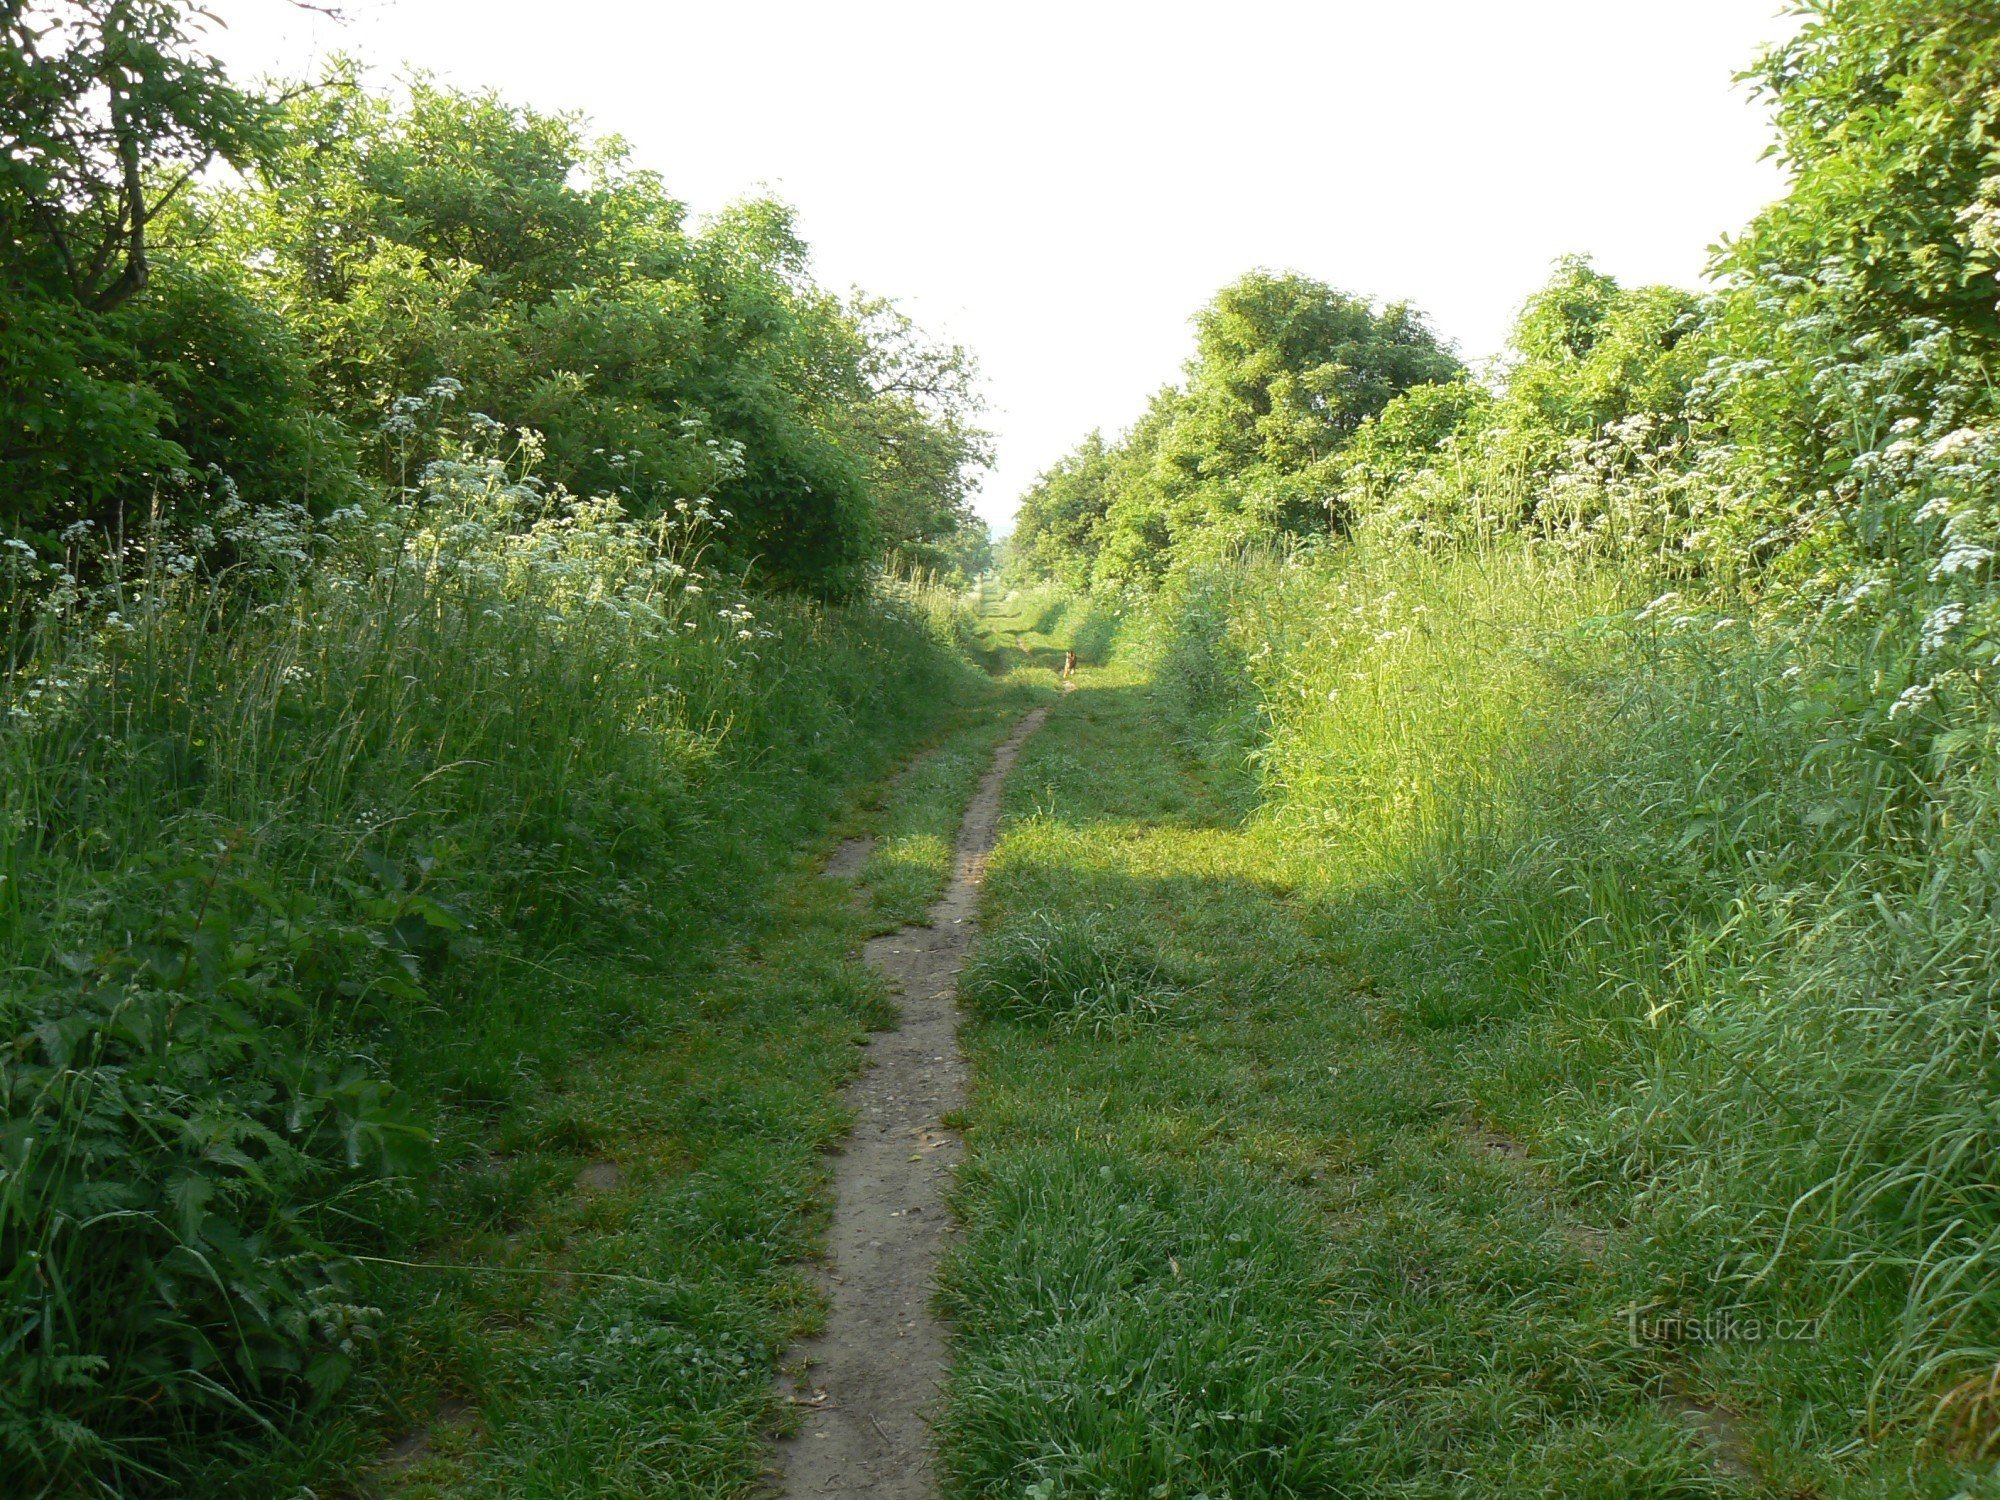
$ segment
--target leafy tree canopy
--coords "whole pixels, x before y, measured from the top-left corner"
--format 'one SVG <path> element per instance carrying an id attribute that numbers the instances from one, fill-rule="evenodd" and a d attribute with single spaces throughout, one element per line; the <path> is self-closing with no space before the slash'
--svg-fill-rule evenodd
<path id="1" fill-rule="evenodd" d="M 972 359 L 959 347 L 929 339 L 889 303 L 820 288 L 790 210 L 770 200 L 739 203 L 699 226 L 618 139 L 592 137 L 579 116 L 542 113 L 419 78 L 394 97 L 369 90 L 355 64 L 337 61 L 328 78 L 271 100 L 237 88 L 201 52 L 197 13 L 166 0 L 92 0 L 88 5 L 0 4 L 0 109 L 10 148 L 0 167 L 0 211 L 12 271 L 0 293 L 0 438 L 10 470 L 9 525 L 50 542 L 64 526 L 166 512 L 193 525 L 221 492 L 330 509 L 397 475 L 401 444 L 378 437 L 384 410 L 412 392 L 456 388 L 464 410 L 540 434 L 546 474 L 576 492 L 616 494 L 639 514 L 703 492 L 733 514 L 722 545 L 730 561 L 782 586 L 839 595 L 891 554 L 938 569 L 976 559 L 984 535 L 968 504 L 973 477 L 989 460 Z M 219 159 L 238 169 L 232 181 L 204 187 L 203 167 Z"/>
<path id="2" fill-rule="evenodd" d="M 1336 504 L 1342 455 L 1363 423 L 1409 386 L 1453 378 L 1462 366 L 1408 304 L 1377 307 L 1301 275 L 1259 270 L 1225 287 L 1194 319 L 1198 343 L 1183 385 L 1160 393 L 1143 419 L 1118 443 L 1107 445 L 1096 435 L 1037 482 L 1025 500 L 1015 535 L 1015 564 L 1065 577 L 1134 582 L 1157 576 L 1176 555 L 1325 532 L 1340 520 Z"/>

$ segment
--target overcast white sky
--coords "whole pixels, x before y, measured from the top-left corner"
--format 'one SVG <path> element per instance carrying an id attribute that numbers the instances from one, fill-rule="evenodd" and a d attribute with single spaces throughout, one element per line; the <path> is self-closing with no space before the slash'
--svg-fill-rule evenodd
<path id="1" fill-rule="evenodd" d="M 1340 0 L 1221 4 L 928 0 L 347 0 L 349 21 L 336 26 L 277 0 L 211 0 L 229 28 L 211 43 L 240 72 L 306 73 L 331 50 L 358 52 L 390 77 L 409 66 L 549 109 L 583 109 L 600 131 L 620 133 L 697 213 L 765 188 L 796 205 L 823 283 L 894 295 L 925 324 L 971 346 L 984 367 L 1000 455 L 980 509 L 1002 529 L 1022 488 L 1093 426 L 1124 427 L 1190 352 L 1189 315 L 1223 283 L 1252 266 L 1297 269 L 1359 294 L 1415 301 L 1470 359 L 1496 352 L 1514 311 L 1560 253 L 1584 251 L 1621 280 L 1696 282 L 1711 244 L 1780 190 L 1763 113 L 1731 79 L 1783 26 L 1776 0 Z"/>

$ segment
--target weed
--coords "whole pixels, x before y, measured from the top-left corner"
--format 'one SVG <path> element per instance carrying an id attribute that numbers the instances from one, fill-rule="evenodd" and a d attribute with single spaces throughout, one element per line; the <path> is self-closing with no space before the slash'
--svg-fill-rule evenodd
<path id="1" fill-rule="evenodd" d="M 963 994 L 976 1013 L 995 1018 L 1097 1032 L 1130 1023 L 1156 1020 L 1171 1014 L 1183 993 L 1141 938 L 1118 931 L 1106 912 L 1039 912 L 984 944 L 963 978 Z"/>

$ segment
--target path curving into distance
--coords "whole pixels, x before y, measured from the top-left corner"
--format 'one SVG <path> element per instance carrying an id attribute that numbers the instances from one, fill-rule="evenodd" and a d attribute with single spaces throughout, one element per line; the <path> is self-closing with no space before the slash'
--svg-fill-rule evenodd
<path id="1" fill-rule="evenodd" d="M 965 813 L 956 842 L 952 879 L 924 922 L 867 942 L 863 957 L 890 982 L 900 1013 L 900 1029 L 874 1037 L 867 1068 L 845 1096 L 858 1122 L 836 1168 L 836 1200 L 825 1283 L 831 1303 L 825 1331 L 796 1351 L 808 1368 L 793 1397 L 805 1410 L 800 1431 L 777 1447 L 783 1494 L 795 1500 L 862 1494 L 900 1500 L 937 1496 L 931 1423 L 948 1356 L 945 1331 L 929 1308 L 936 1272 L 950 1233 L 944 1193 L 963 1146 L 942 1121 L 965 1103 L 966 1066 L 957 1043 L 956 981 L 976 937 L 978 888 L 996 833 L 1002 785 L 1023 744 L 1047 716 L 1042 707 L 1027 713 L 997 750 Z"/>

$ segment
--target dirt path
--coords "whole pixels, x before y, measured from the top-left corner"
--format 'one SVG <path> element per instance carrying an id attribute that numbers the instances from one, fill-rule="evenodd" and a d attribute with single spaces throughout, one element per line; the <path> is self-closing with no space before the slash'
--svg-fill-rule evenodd
<path id="1" fill-rule="evenodd" d="M 975 938 L 978 886 L 995 837 L 1002 784 L 1021 747 L 1047 714 L 1039 708 L 1026 715 L 996 753 L 967 810 L 957 838 L 953 878 L 926 922 L 868 942 L 863 955 L 897 991 L 901 1028 L 873 1038 L 869 1066 L 847 1093 L 858 1123 L 837 1167 L 835 1216 L 829 1239 L 831 1308 L 825 1332 L 797 1351 L 809 1368 L 794 1398 L 807 1407 L 801 1431 L 777 1450 L 784 1494 L 798 1500 L 831 1495 L 936 1496 L 929 1421 L 947 1358 L 946 1334 L 928 1307 L 936 1271 L 951 1229 L 942 1196 L 962 1146 L 941 1119 L 964 1104 L 966 1070 L 956 1039 L 955 981 Z"/>

